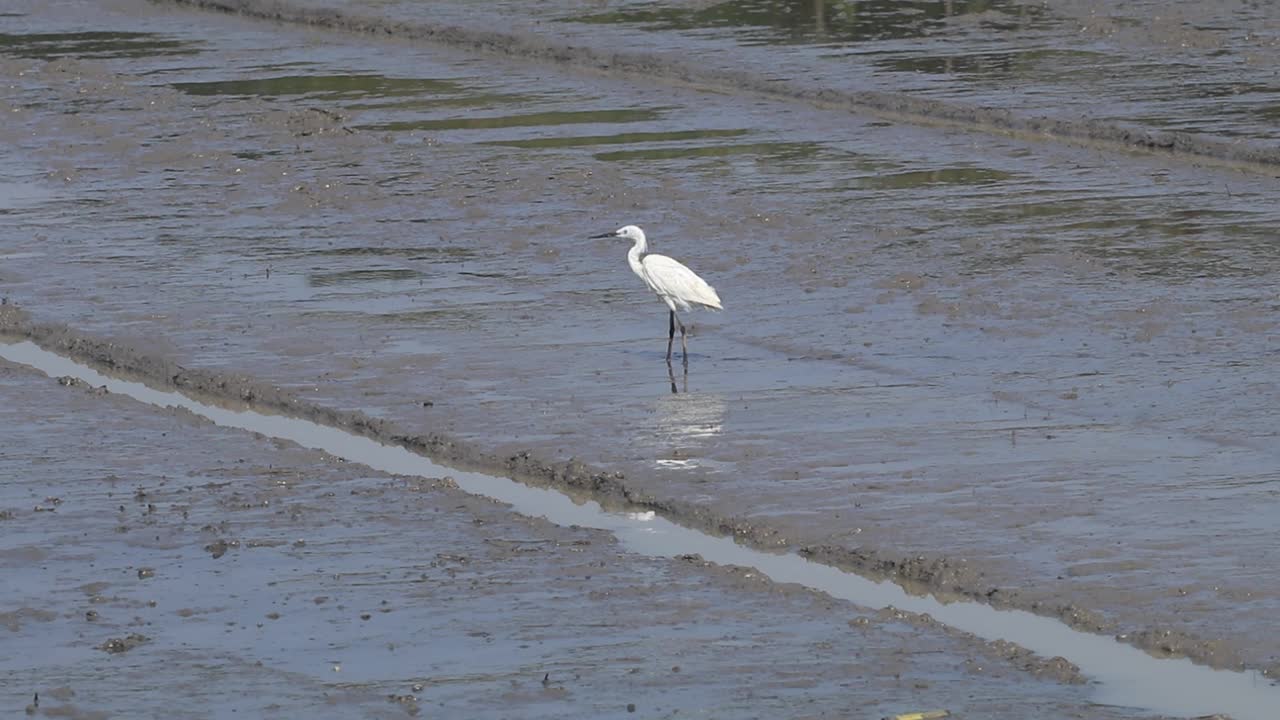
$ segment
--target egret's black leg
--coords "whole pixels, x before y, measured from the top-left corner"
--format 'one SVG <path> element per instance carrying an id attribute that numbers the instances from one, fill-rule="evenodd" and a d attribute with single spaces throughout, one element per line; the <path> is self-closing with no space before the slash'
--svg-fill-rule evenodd
<path id="1" fill-rule="evenodd" d="M 669 366 L 671 362 L 672 346 L 675 332 L 676 322 L 674 309 L 670 311 L 669 337 L 668 348 L 666 358 Z"/>
<path id="2" fill-rule="evenodd" d="M 686 329 L 682 322 L 680 322 L 680 328 L 682 344 L 682 348 L 683 364 L 687 372 L 688 362 L 687 346 L 686 335 Z"/>

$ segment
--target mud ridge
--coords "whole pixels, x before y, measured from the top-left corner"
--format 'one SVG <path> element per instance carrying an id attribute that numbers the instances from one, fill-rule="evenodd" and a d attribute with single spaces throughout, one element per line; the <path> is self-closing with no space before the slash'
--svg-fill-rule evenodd
<path id="1" fill-rule="evenodd" d="M 547 63 L 617 76 L 635 77 L 733 93 L 747 93 L 790 101 L 800 101 L 823 107 L 871 114 L 908 123 L 1001 134 L 1036 141 L 1051 141 L 1117 151 L 1154 153 L 1187 162 L 1230 166 L 1240 170 L 1274 175 L 1280 165 L 1280 148 L 1180 132 L 1149 130 L 1106 121 L 1022 116 L 1002 109 L 953 103 L 906 94 L 877 91 L 852 92 L 803 87 L 791 82 L 781 82 L 749 74 L 688 65 L 649 53 L 604 51 L 561 43 L 542 37 L 440 24 L 403 22 L 358 15 L 331 9 L 310 8 L 282 0 L 151 0 L 171 4 L 317 28 L 436 43 L 468 51 Z"/>
<path id="2" fill-rule="evenodd" d="M 965 559 L 908 555 L 874 548 L 831 545 L 795 546 L 776 530 L 745 519 L 722 516 L 701 505 L 637 492 L 629 486 L 623 473 L 601 471 L 573 458 L 557 463 L 523 452 L 508 457 L 490 453 L 437 433 L 411 434 L 389 422 L 350 411 L 339 411 L 302 401 L 285 390 L 246 377 L 188 368 L 114 342 L 84 336 L 65 326 L 35 322 L 21 306 L 0 304 L 0 340 L 27 341 L 108 374 L 163 390 L 178 391 L 199 401 L 229 409 L 281 414 L 336 428 L 388 445 L 398 446 L 455 469 L 504 476 L 531 486 L 556 489 L 578 500 L 594 500 L 607 510 L 651 510 L 680 525 L 715 536 L 732 537 L 736 542 L 761 551 L 793 551 L 808 559 L 879 581 L 888 579 L 913 594 L 933 594 L 940 599 L 971 599 L 1001 609 L 1016 609 L 1059 620 L 1078 630 L 1112 636 L 1158 657 L 1183 657 L 1216 669 L 1257 669 L 1267 677 L 1280 678 L 1280 665 L 1264 668 L 1250 668 L 1219 642 L 1156 626 L 1121 631 L 1098 613 L 1068 604 L 1052 604 L 1029 598 L 1017 589 L 994 587 Z"/>

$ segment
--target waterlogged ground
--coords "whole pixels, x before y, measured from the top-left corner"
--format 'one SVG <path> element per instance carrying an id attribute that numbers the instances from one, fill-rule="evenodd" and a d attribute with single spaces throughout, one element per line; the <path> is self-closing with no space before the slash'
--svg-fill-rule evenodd
<path id="1" fill-rule="evenodd" d="M 110 5 L 22 3 L 4 23 L 0 275 L 4 295 L 36 316 L 181 361 L 276 382 L 322 404 L 388 418 L 414 432 L 443 432 L 491 450 L 581 461 L 624 473 L 630 486 L 659 499 L 691 500 L 791 544 L 827 544 L 965 561 L 964 591 L 995 589 L 1091 610 L 1121 634 L 1157 627 L 1195 635 L 1165 643 L 1213 662 L 1267 668 L 1280 661 L 1272 620 L 1280 610 L 1274 506 L 1280 497 L 1280 451 L 1271 409 L 1277 406 L 1276 180 L 1177 160 L 912 125 L 732 92 L 703 92 L 606 73 L 502 59 L 424 43 L 315 31 L 126 1 Z M 720 290 L 726 313 L 695 317 L 688 377 L 665 367 L 665 311 L 637 285 L 619 245 L 584 238 L 632 221 L 646 226 L 656 248 L 688 262 Z M 604 22 L 599 32 L 641 33 L 651 52 L 683 48 L 692 60 L 775 57 L 782 70 L 828 45 L 755 43 L 731 27 L 701 31 L 646 21 L 643 30 Z M 1098 86 L 1081 74 L 1019 75 L 1019 94 L 1135 108 L 1120 73 Z M 1177 93 L 1154 79 L 1214 132 L 1267 140 L 1239 106 Z M 952 84 L 965 102 L 1006 102 L 1010 83 L 952 82 L 946 74 L 921 91 Z M 1008 13 L 995 7 L 961 29 L 964 42 L 1019 46 L 981 19 Z M 1258 80 L 1247 64 L 1214 68 L 1241 83 Z M 1023 31 L 1049 36 L 1063 28 L 1034 20 Z M 875 72 L 874 85 L 897 86 L 900 76 Z M 917 45 L 957 25 L 908 36 Z M 1142 53 L 1175 53 L 1153 42 Z"/>
<path id="2" fill-rule="evenodd" d="M 1138 717 L 1091 704 L 1088 687 L 1022 671 L 1027 656 L 939 628 L 920 616 L 862 608 L 790 586 L 773 585 L 748 568 L 714 568 L 693 557 L 667 561 L 624 552 L 607 532 L 561 527 L 512 513 L 498 503 L 461 492 L 449 479 L 384 475 L 289 443 L 219 428 L 184 410 L 164 410 L 0 361 L 0 438 L 10 450 L 0 457 L 2 516 L 0 623 L 6 637 L 0 704 L 10 716 L 97 718 L 295 716 L 344 718 L 469 717 L 868 717 L 943 706 L 978 717 Z"/>

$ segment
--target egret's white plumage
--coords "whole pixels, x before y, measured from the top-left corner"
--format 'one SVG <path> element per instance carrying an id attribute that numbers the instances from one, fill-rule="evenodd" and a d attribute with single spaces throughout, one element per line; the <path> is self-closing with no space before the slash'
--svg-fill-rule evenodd
<path id="1" fill-rule="evenodd" d="M 667 357 L 669 364 L 675 329 L 678 323 L 681 333 L 684 361 L 687 366 L 686 330 L 676 311 L 688 311 L 695 307 L 717 310 L 722 310 L 722 303 L 714 288 L 683 264 L 665 255 L 648 253 L 646 234 L 637 226 L 627 225 L 611 233 L 605 233 L 594 237 L 619 237 L 632 241 L 633 245 L 627 255 L 628 263 L 633 271 L 670 309 L 669 339 Z"/>

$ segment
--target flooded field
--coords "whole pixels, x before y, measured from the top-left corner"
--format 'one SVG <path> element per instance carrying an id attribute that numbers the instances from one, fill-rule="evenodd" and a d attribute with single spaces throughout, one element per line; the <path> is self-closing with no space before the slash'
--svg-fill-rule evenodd
<path id="1" fill-rule="evenodd" d="M 324 20 L 333 30 L 125 0 L 105 4 L 17 2 L 1 26 L 0 294 L 37 324 L 56 323 L 146 357 L 277 386 L 307 406 L 360 414 L 387 424 L 386 436 L 429 437 L 438 460 L 528 477 L 587 499 L 621 499 L 680 524 L 902 583 L 908 590 L 1032 611 L 1164 657 L 1189 657 L 1206 666 L 1280 674 L 1275 506 L 1280 497 L 1277 247 L 1280 189 L 1267 166 L 1274 140 L 1275 77 L 1255 70 L 1275 58 L 1276 26 L 1263 5 L 1148 4 L 868 3 L 236 3 L 246 9 Z M 684 260 L 719 290 L 726 312 L 693 315 L 688 371 L 665 365 L 666 310 L 627 269 L 625 242 L 586 238 L 634 222 L 646 228 L 654 250 Z M 905 101 L 906 115 L 812 97 L 816 87 L 853 99 L 872 92 L 1104 128 L 1052 139 L 963 112 Z M 999 716 L 937 668 L 927 672 L 933 705 Z M 1 405 L 41 428 L 30 373 L 12 372 Z M 1092 689 L 1059 687 L 1060 717 L 1107 717 Z M 189 442 L 214 462 L 246 435 L 193 427 Z M 1168 153 L 1119 142 L 1116 130 L 1186 132 Z M 606 50 L 660 58 L 653 76 L 587 61 Z M 1014 714 L 1045 691 L 1032 673 L 1014 672 L 1004 693 Z M 371 544 L 391 524 L 413 534 L 423 523 L 387 510 L 370 528 Z M 374 510 L 357 504 L 330 507 L 337 524 L 358 528 Z M 655 558 L 613 561 L 710 578 L 723 576 Z M 870 699 L 905 700 L 883 676 L 865 688 Z M 754 602 L 730 586 L 703 607 Z M 0 331 L 31 336 L 33 324 L 11 312 Z M 298 457 L 289 462 L 318 486 L 333 480 Z M 956 638 L 942 653 L 958 668 L 972 649 Z M 805 621 L 847 626 L 809 604 Z M 27 513 L 31 504 L 6 493 L 3 510 Z M 764 93 L 744 76 L 794 89 Z M 69 394 L 42 379 L 41 398 Z M 1114 704 L 1179 715 L 1129 699 Z"/>

